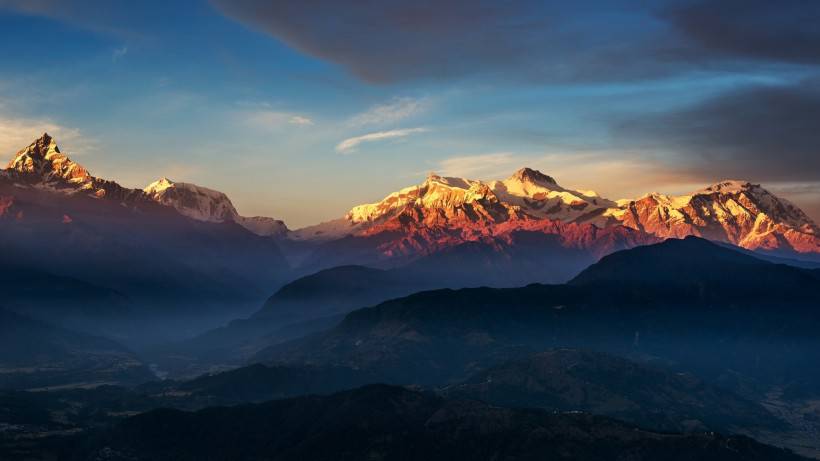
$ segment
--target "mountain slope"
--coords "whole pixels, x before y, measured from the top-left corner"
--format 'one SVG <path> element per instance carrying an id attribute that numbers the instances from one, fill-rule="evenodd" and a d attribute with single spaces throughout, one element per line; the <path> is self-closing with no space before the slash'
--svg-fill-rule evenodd
<path id="1" fill-rule="evenodd" d="M 58 276 L 37 268 L 33 268 L 21 263 L 6 260 L 0 263 L 0 290 L 3 294 L 3 304 L 6 309 L 32 316 L 61 321 L 74 316 L 83 317 L 87 320 L 95 318 L 103 318 L 125 314 L 133 307 L 127 297 L 117 291 L 104 287 L 98 286 L 70 277 Z"/>
<path id="2" fill-rule="evenodd" d="M 0 309 L 0 388 L 35 388 L 51 386 L 86 385 L 105 383 L 117 383 L 134 384 L 155 378 L 135 355 L 113 341 L 70 331 Z"/>
<path id="3" fill-rule="evenodd" d="M 473 402 L 452 402 L 429 395 L 394 387 L 374 385 L 325 397 L 306 397 L 231 408 L 214 408 L 190 414 L 173 410 L 158 410 L 131 418 L 87 444 L 88 452 L 76 453 L 75 460 L 103 455 L 110 460 L 267 459 L 404 459 L 408 460 L 467 459 L 570 459 L 583 461 L 620 459 L 637 461 L 654 459 L 749 460 L 801 459 L 789 453 L 759 444 L 748 438 L 713 435 L 674 435 L 641 431 L 624 424 L 595 416 L 553 414 L 537 411 L 500 409 Z"/>
<path id="4" fill-rule="evenodd" d="M 332 327 L 342 319 L 343 315 L 357 308 L 374 304 L 445 283 L 423 273 L 402 269 L 384 270 L 358 266 L 343 266 L 321 271 L 295 280 L 283 286 L 265 302 L 261 309 L 248 318 L 234 320 L 224 326 L 208 331 L 188 340 L 156 348 L 152 353 L 153 358 L 175 374 L 182 373 L 186 376 L 214 367 L 235 366 L 242 364 L 258 351 L 271 345 L 293 339 Z"/>
<path id="5" fill-rule="evenodd" d="M 270 319 L 284 324 L 347 313 L 354 308 L 374 304 L 383 300 L 409 294 L 433 283 L 424 279 L 423 274 L 413 274 L 408 271 L 384 270 L 358 266 L 340 266 L 303 277 L 285 285 L 269 298 L 260 310 L 253 315 L 255 320 Z"/>
<path id="6" fill-rule="evenodd" d="M 581 411 L 608 416 L 657 430 L 672 431 L 732 430 L 783 426 L 760 405 L 743 399 L 725 390 L 708 384 L 689 374 L 680 374 L 596 352 L 570 349 L 558 349 L 539 353 L 519 360 L 510 361 L 476 374 L 464 382 L 444 389 L 447 396 L 474 399 L 500 406 L 538 408 L 555 411 Z"/>
<path id="7" fill-rule="evenodd" d="M 810 271 L 782 264 L 774 264 L 746 254 L 726 248 L 696 237 L 688 237 L 684 239 L 669 239 L 661 245 L 636 248 L 606 256 L 573 279 L 570 283 L 577 286 L 597 286 L 604 289 L 613 286 L 633 286 L 645 290 L 655 290 L 666 293 L 686 299 L 697 297 L 704 299 L 711 297 L 736 302 L 746 300 L 750 302 L 766 298 L 785 302 L 793 300 L 817 300 L 817 289 L 811 289 L 813 278 Z"/>

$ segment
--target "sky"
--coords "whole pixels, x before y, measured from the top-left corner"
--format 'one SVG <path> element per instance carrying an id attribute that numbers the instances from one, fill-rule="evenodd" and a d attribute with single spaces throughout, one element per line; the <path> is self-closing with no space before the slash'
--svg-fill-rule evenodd
<path id="1" fill-rule="evenodd" d="M 227 192 L 242 215 L 274 216 L 295 228 L 339 217 L 356 204 L 376 201 L 392 191 L 421 182 L 428 172 L 479 179 L 501 179 L 525 165 L 541 170 L 566 187 L 594 191 L 613 199 L 642 196 L 646 192 L 687 193 L 723 179 L 749 179 L 796 203 L 820 223 L 820 19 L 820 2 L 813 0 L 662 0 L 561 2 L 454 0 L 449 1 L 229 0 L 129 1 L 117 0 L 0 0 L 0 157 L 9 158 L 45 131 L 56 138 L 63 151 L 97 175 L 140 189 L 162 176 Z"/>

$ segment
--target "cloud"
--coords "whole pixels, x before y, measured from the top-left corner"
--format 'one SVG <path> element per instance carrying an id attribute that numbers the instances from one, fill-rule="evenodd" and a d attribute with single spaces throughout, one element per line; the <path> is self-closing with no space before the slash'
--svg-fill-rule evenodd
<path id="1" fill-rule="evenodd" d="M 813 0 L 722 0 L 687 2 L 679 3 L 664 10 L 659 16 L 668 21 L 678 30 L 703 49 L 726 55 L 757 59 L 805 63 L 820 63 L 820 2 Z"/>
<path id="2" fill-rule="evenodd" d="M 646 27 L 646 12 L 632 6 L 624 6 L 600 0 L 588 5 L 574 5 L 570 2 L 542 2 L 535 0 L 508 2 L 478 2 L 467 0 L 452 0 L 445 2 L 408 2 L 397 0 L 378 2 L 340 2 L 333 0 L 320 0 L 311 2 L 252 0 L 210 0 L 223 14 L 251 27 L 265 32 L 306 54 L 338 64 L 366 82 L 385 83 L 417 79 L 445 79 L 480 73 L 523 79 L 611 79 L 659 72 L 666 62 L 655 59 L 653 48 L 665 46 L 664 39 L 655 38 L 657 27 Z"/>
<path id="3" fill-rule="evenodd" d="M 126 46 L 122 46 L 122 47 L 114 49 L 112 53 L 112 61 L 116 62 L 117 61 L 126 55 L 128 51 L 128 47 Z"/>
<path id="4" fill-rule="evenodd" d="M 366 111 L 355 116 L 350 119 L 349 124 L 353 126 L 382 125 L 395 123 L 419 114 L 425 110 L 428 103 L 427 99 L 417 99 L 405 97 L 393 98 L 390 102 L 373 106 Z"/>
<path id="5" fill-rule="evenodd" d="M 820 56 L 820 3 L 815 0 L 737 0 L 715 1 L 679 0 L 558 2 L 527 0 L 511 2 L 479 2 L 463 0 L 440 2 L 409 2 L 398 0 L 375 2 L 232 0 L 209 0 L 222 13 L 254 29 L 261 30 L 301 52 L 334 63 L 368 83 L 389 83 L 419 79 L 452 79 L 479 74 L 528 81 L 620 81 L 655 78 L 701 70 L 730 70 L 759 68 L 759 61 L 817 63 Z"/>
<path id="6" fill-rule="evenodd" d="M 429 130 L 425 128 L 408 128 L 404 129 L 399 129 L 370 133 L 363 135 L 346 139 L 336 145 L 336 151 L 339 153 L 346 154 L 355 152 L 360 144 L 364 143 L 396 138 L 402 138 L 417 133 L 427 132 Z"/>
<path id="7" fill-rule="evenodd" d="M 679 169 L 712 180 L 728 178 L 748 179 L 754 181 L 820 181 L 820 80 L 808 80 L 788 85 L 756 85 L 721 94 L 693 105 L 675 110 L 626 118 L 615 124 L 614 132 L 621 142 L 675 154 Z"/>
<path id="8" fill-rule="evenodd" d="M 246 124 L 254 128 L 270 130 L 283 127 L 288 124 L 304 126 L 314 125 L 313 120 L 305 116 L 291 113 L 262 109 L 260 110 L 253 110 L 242 114 L 242 118 Z"/>
<path id="9" fill-rule="evenodd" d="M 289 124 L 304 125 L 312 125 L 315 123 L 310 118 L 302 116 L 296 115 L 295 116 L 291 116 L 288 120 Z"/>

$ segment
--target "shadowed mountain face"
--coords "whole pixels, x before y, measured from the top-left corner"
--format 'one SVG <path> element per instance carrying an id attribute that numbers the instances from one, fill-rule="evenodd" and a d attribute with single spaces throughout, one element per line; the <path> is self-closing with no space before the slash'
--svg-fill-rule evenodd
<path id="1" fill-rule="evenodd" d="M 71 277 L 58 276 L 37 268 L 29 267 L 18 261 L 0 261 L 0 290 L 3 294 L 3 305 L 8 309 L 28 315 L 39 316 L 56 321 L 62 321 L 72 318 L 82 318 L 86 321 L 100 320 L 128 314 L 131 307 L 129 300 L 123 294 L 111 289 L 94 285 Z"/>
<path id="2" fill-rule="evenodd" d="M 363 372 L 345 368 L 334 367 L 326 368 L 298 367 L 268 367 L 257 364 L 214 375 L 207 375 L 188 381 L 176 383 L 161 383 L 157 385 L 147 384 L 144 389 L 150 390 L 154 387 L 167 387 L 182 397 L 184 407 L 204 407 L 208 405 L 225 405 L 264 401 L 302 395 L 317 394 L 326 394 L 378 381 L 375 377 Z"/>
<path id="3" fill-rule="evenodd" d="M 762 299 L 787 301 L 808 299 L 817 300 L 817 289 L 811 287 L 814 276 L 809 271 L 786 265 L 774 264 L 691 236 L 682 240 L 669 240 L 660 245 L 639 248 L 606 256 L 599 262 L 589 267 L 571 281 L 572 285 L 604 288 L 623 286 L 633 286 L 644 290 L 656 290 L 652 295 L 662 302 L 664 296 L 686 299 L 696 297 L 702 300 L 712 296 L 716 302 L 728 301 L 737 302 L 745 299 L 751 302 Z"/>
<path id="4" fill-rule="evenodd" d="M 341 266 L 306 276 L 286 284 L 267 300 L 260 310 L 247 319 L 237 319 L 222 327 L 211 330 L 185 341 L 157 347 L 151 355 L 166 368 L 174 370 L 174 374 L 184 376 L 196 375 L 212 367 L 237 366 L 244 364 L 253 354 L 266 347 L 335 326 L 345 314 L 359 307 L 376 304 L 385 300 L 406 295 L 422 289 L 436 287 L 436 281 L 423 274 L 400 270 L 385 270 L 356 266 Z"/>
<path id="5" fill-rule="evenodd" d="M 506 407 L 522 407 L 561 411 L 581 411 L 612 417 L 657 430 L 684 432 L 695 430 L 709 430 L 730 431 L 734 428 L 775 427 L 782 425 L 760 405 L 741 398 L 728 391 L 708 384 L 689 374 L 675 373 L 666 370 L 595 352 L 566 349 L 559 349 L 535 354 L 526 358 L 505 363 L 476 374 L 462 383 L 445 388 L 447 396 L 474 399 Z"/>
<path id="6" fill-rule="evenodd" d="M 346 235 L 317 245 L 313 252 L 303 263 L 303 267 L 315 270 L 331 266 L 358 264 L 389 268 L 406 266 L 437 272 L 458 286 L 517 286 L 530 283 L 558 283 L 566 281 L 601 256 L 622 249 L 657 242 L 657 238 L 639 231 L 620 226 L 602 229 L 590 224 L 566 223 L 548 220 L 527 220 L 496 223 L 450 222 L 417 223 L 397 218 L 388 228 L 375 227 L 354 235 Z M 451 211 L 458 216 L 461 210 Z"/>
<path id="7" fill-rule="evenodd" d="M 0 388 L 31 388 L 36 387 L 96 385 L 102 383 L 136 384 L 155 378 L 148 369 L 134 354 L 112 341 L 62 329 L 6 311 L 0 310 Z"/>
<path id="8" fill-rule="evenodd" d="M 323 317 L 345 314 L 355 308 L 374 304 L 387 299 L 404 295 L 432 286 L 434 282 L 425 279 L 423 274 L 415 274 L 409 271 L 383 270 L 359 266 L 340 266 L 300 278 L 284 286 L 268 299 L 265 304 L 252 318 L 256 320 L 268 319 L 283 323 L 293 323 Z"/>
<path id="9" fill-rule="evenodd" d="M 509 410 L 472 402 L 449 401 L 431 395 L 383 385 L 374 385 L 325 397 L 307 397 L 229 408 L 215 408 L 189 413 L 173 410 L 157 410 L 128 419 L 113 429 L 76 445 L 65 459 L 92 459 L 103 455 L 109 460 L 280 459 L 284 460 L 391 459 L 401 460 L 478 459 L 667 460 L 788 460 L 801 458 L 742 437 L 725 437 L 717 435 L 668 435 L 638 430 L 630 426 L 604 418 L 580 414 L 555 414 L 534 410 Z"/>
<path id="10" fill-rule="evenodd" d="M 443 290 L 420 293 L 350 313 L 340 325 L 323 335 L 273 347 L 258 354 L 256 360 L 339 364 L 377 371 L 393 382 L 438 384 L 464 378 L 472 372 L 506 359 L 553 347 L 582 347 L 623 354 L 643 354 L 657 356 L 709 377 L 731 368 L 771 381 L 820 378 L 814 371 L 800 365 L 809 357 L 817 357 L 820 287 L 808 271 L 768 263 L 695 238 L 624 251 L 601 261 L 566 286 L 532 286 L 515 289 L 484 289 Z M 624 268 L 646 272 L 648 283 L 623 277 Z M 759 286 L 739 291 L 736 277 L 742 275 Z M 668 289 L 651 281 L 666 278 L 675 281 Z M 669 272 L 652 264 L 670 260 Z M 675 260 L 683 260 L 681 268 L 675 269 Z"/>
<path id="11" fill-rule="evenodd" d="M 287 267 L 273 241 L 250 233 L 240 226 L 230 223 L 203 223 L 184 217 L 171 208 L 151 203 L 127 206 L 113 200 L 93 198 L 83 195 L 63 195 L 34 188 L 23 188 L 0 181 L 0 195 L 8 202 L 0 217 L 0 232 L 5 242 L 3 251 L 32 266 L 39 265 L 58 275 L 70 274 L 77 278 L 90 280 L 123 293 L 135 302 L 145 301 L 147 305 L 169 303 L 182 299 L 190 303 L 211 298 L 223 299 L 236 296 L 241 290 L 268 290 Z"/>

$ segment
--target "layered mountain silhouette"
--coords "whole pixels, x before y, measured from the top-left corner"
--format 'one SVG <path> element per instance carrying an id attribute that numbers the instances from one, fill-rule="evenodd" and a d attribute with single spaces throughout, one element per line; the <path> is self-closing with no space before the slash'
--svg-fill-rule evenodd
<path id="1" fill-rule="evenodd" d="M 584 347 L 622 355 L 639 354 L 660 357 L 685 369 L 715 377 L 730 367 L 765 380 L 818 379 L 817 373 L 798 364 L 817 354 L 820 296 L 820 288 L 812 271 L 767 262 L 694 237 L 623 251 L 604 258 L 567 285 L 535 285 L 514 289 L 466 289 L 423 292 L 352 312 L 337 327 L 321 335 L 261 350 L 254 360 L 340 364 L 365 370 L 379 370 L 390 382 L 436 384 L 457 381 L 478 370 L 549 347 Z"/>
<path id="2" fill-rule="evenodd" d="M 177 369 L 185 368 L 184 374 L 199 373 L 215 365 L 226 366 L 239 366 L 260 350 L 271 345 L 293 339 L 334 326 L 347 313 L 362 306 L 373 305 L 385 300 L 406 295 L 424 288 L 435 287 L 431 280 L 421 276 L 407 277 L 402 270 L 386 270 L 357 266 L 343 266 L 321 271 L 295 280 L 283 286 L 266 301 L 261 308 L 248 318 L 234 320 L 226 325 L 203 333 L 185 341 L 163 346 L 154 351 L 155 359 L 161 362 L 172 360 L 168 367 Z"/>

